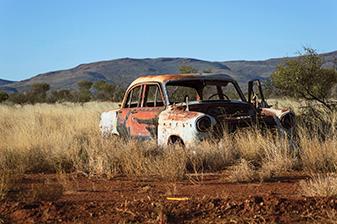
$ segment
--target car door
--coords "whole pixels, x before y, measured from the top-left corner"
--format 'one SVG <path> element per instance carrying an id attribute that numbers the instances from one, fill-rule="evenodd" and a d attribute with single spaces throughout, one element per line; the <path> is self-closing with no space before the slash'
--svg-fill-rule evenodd
<path id="1" fill-rule="evenodd" d="M 257 109 L 268 108 L 270 107 L 266 101 L 264 97 L 264 96 L 261 83 L 260 80 L 256 79 L 249 81 L 248 86 L 248 102 L 255 106 Z"/>
<path id="2" fill-rule="evenodd" d="M 129 138 L 133 135 L 135 135 L 133 128 L 134 130 L 134 128 L 131 122 L 132 120 L 132 116 L 141 106 L 141 102 L 142 90 L 143 86 L 141 85 L 136 85 L 131 88 L 128 91 L 124 100 L 121 108 L 118 112 L 117 119 L 118 120 L 117 125 L 117 129 L 121 136 L 125 138 Z"/>
<path id="3" fill-rule="evenodd" d="M 275 114 L 271 113 L 269 108 L 271 107 L 267 102 L 264 97 L 262 86 L 260 80 L 256 79 L 254 80 L 249 81 L 248 86 L 248 102 L 252 104 L 256 109 L 258 113 L 258 118 L 257 122 L 268 127 L 272 127 L 276 125 L 275 120 Z"/>
<path id="4" fill-rule="evenodd" d="M 125 103 L 125 107 L 121 111 L 119 117 L 121 124 L 120 126 L 126 128 L 122 128 L 126 135 L 132 138 L 136 138 L 142 140 L 156 139 L 157 137 L 158 119 L 159 113 L 165 109 L 162 91 L 159 84 L 155 83 L 150 83 L 134 87 L 129 91 L 127 99 Z"/>

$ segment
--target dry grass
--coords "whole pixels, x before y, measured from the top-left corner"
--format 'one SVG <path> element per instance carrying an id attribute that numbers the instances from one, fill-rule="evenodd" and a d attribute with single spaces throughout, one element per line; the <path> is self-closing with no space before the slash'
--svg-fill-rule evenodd
<path id="1" fill-rule="evenodd" d="M 303 167 L 304 170 L 314 172 L 321 172 L 325 173 L 330 172 L 337 172 L 337 111 L 333 112 L 326 111 L 322 109 L 316 110 L 310 110 L 305 111 L 301 118 L 302 118 L 298 125 L 298 140 L 300 156 Z"/>
<path id="2" fill-rule="evenodd" d="M 55 167 L 66 166 L 73 161 L 71 160 L 74 150 L 72 147 L 75 141 L 79 141 L 85 136 L 89 136 L 97 132 L 97 125 L 99 113 L 113 106 L 110 104 L 95 104 L 91 103 L 83 106 L 70 104 L 42 105 L 29 105 L 13 107 L 11 106 L 0 106 L 0 164 L 0 168 L 7 168 L 11 169 L 18 166 L 22 170 L 26 172 L 55 171 Z"/>
<path id="3" fill-rule="evenodd" d="M 291 171 L 294 166 L 294 159 L 292 149 L 290 149 L 290 145 L 287 141 L 287 139 L 277 138 L 265 145 L 264 149 L 263 158 L 259 172 L 259 176 L 261 180 L 268 180 L 281 175 L 284 172 Z"/>
<path id="4" fill-rule="evenodd" d="M 243 168 L 247 173 L 249 169 L 245 169 L 245 167 L 248 168 L 246 161 L 253 166 L 251 177 L 247 179 L 252 179 L 268 180 L 279 175 L 283 172 L 289 171 L 293 168 L 294 164 L 293 151 L 290 147 L 290 145 L 286 138 L 276 137 L 269 134 L 263 134 L 257 130 L 249 130 L 237 134 L 235 138 L 236 148 L 239 153 L 241 159 L 242 157 L 241 163 L 237 167 L 238 169 Z M 234 173 L 238 171 L 232 169 Z M 234 177 L 239 175 L 233 174 Z M 244 176 L 248 176 L 245 173 Z"/>
<path id="5" fill-rule="evenodd" d="M 310 138 L 303 136 L 300 139 L 300 145 L 301 149 L 300 154 L 302 161 L 303 167 L 306 171 L 315 172 L 333 172 L 337 171 L 337 139 L 328 139 L 322 142 L 317 138 Z"/>
<path id="6" fill-rule="evenodd" d="M 224 169 L 230 165 L 234 164 L 238 157 L 238 154 L 232 144 L 233 142 L 229 136 L 225 136 L 218 144 L 213 143 L 208 141 L 202 142 L 193 148 L 191 152 L 187 154 L 188 158 L 188 171 L 191 171 L 195 173 L 201 173 L 205 171 L 218 171 Z"/>
<path id="7" fill-rule="evenodd" d="M 91 175 L 103 175 L 110 178 L 115 176 L 122 175 L 133 177 L 158 176 L 156 177 L 178 179 L 184 176 L 186 165 L 187 153 L 181 148 L 169 148 L 163 151 L 158 151 L 155 141 L 143 142 L 131 141 L 125 142 L 121 139 L 115 138 L 102 139 L 99 133 L 93 133 L 92 135 L 88 135 L 79 140 L 74 141 L 72 145 L 72 154 L 70 157 L 75 170 L 90 174 Z"/>
<path id="8" fill-rule="evenodd" d="M 297 114 L 298 114 L 301 112 L 300 108 L 306 106 L 306 105 L 304 101 L 300 102 L 290 98 L 285 97 L 287 98 L 277 99 L 268 99 L 268 103 L 273 106 L 273 108 L 279 109 L 284 108 L 289 108 Z"/>
<path id="9" fill-rule="evenodd" d="M 246 160 L 245 159 L 241 159 L 238 164 L 235 165 L 231 167 L 230 175 L 228 179 L 231 182 L 249 182 L 254 181 L 257 179 L 257 175 L 256 170 L 255 170 L 253 165 Z"/>
<path id="10" fill-rule="evenodd" d="M 302 190 L 305 196 L 311 196 L 332 197 L 337 197 L 337 177 L 335 173 L 334 174 L 318 175 L 313 175 L 313 176 L 310 180 L 306 181 L 301 181 L 300 184 Z"/>
<path id="11" fill-rule="evenodd" d="M 187 173 L 197 173 L 222 171 L 231 167 L 232 180 L 237 181 L 268 180 L 293 169 L 295 165 L 302 164 L 298 169 L 313 172 L 336 172 L 337 156 L 337 135 L 336 130 L 337 113 L 328 114 L 323 116 L 325 126 L 317 120 L 309 121 L 318 128 L 325 131 L 324 137 L 305 126 L 306 122 L 299 120 L 298 149 L 300 153 L 300 160 L 294 157 L 294 151 L 286 139 L 252 130 L 245 131 L 238 133 L 234 136 L 225 136 L 220 143 L 204 142 L 191 150 L 170 147 L 166 150 L 159 150 L 154 141 L 144 142 L 131 141 L 127 142 L 117 138 L 102 138 L 98 129 L 99 116 L 101 112 L 118 106 L 112 103 L 97 103 L 93 102 L 82 105 L 78 104 L 70 104 L 10 106 L 0 105 L 0 175 L 5 170 L 20 174 L 24 173 L 55 172 L 82 172 L 88 175 L 97 175 L 109 178 L 120 175 L 135 177 L 156 177 L 174 180 L 184 178 Z M 0 194 L 5 191 L 6 186 L 2 184 L 0 188 Z M 0 176 L 3 183 L 4 177 Z"/>

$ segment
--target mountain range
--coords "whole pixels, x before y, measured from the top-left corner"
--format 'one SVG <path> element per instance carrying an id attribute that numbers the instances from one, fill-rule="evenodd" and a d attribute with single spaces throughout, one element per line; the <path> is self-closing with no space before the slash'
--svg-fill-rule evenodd
<path id="1" fill-rule="evenodd" d="M 240 85 L 245 85 L 248 80 L 255 78 L 260 78 L 265 79 L 269 77 L 278 65 L 286 61 L 290 57 L 276 58 L 266 60 L 254 61 L 247 61 L 243 60 L 218 62 L 201 60 L 190 58 L 150 58 L 140 59 L 126 58 L 82 64 L 70 69 L 50 72 L 37 75 L 25 80 L 14 82 L 0 79 L 0 89 L 7 92 L 28 91 L 33 83 L 41 82 L 48 83 L 52 90 L 63 89 L 73 89 L 77 88 L 77 83 L 81 80 L 97 81 L 102 80 L 121 86 L 126 86 L 138 76 L 146 74 L 156 74 L 179 73 L 179 66 L 191 66 L 201 72 L 203 71 L 220 72 L 230 75 L 239 82 Z M 325 62 L 324 66 L 328 67 L 332 67 L 337 60 L 337 51 L 321 54 L 321 56 Z"/>

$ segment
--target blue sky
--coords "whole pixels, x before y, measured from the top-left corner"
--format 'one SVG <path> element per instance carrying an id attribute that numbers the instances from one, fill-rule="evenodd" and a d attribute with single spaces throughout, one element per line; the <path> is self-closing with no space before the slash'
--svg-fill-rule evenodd
<path id="1" fill-rule="evenodd" d="M 122 0 L 118 1 L 88 0 L 0 0 L 0 78 L 14 80 L 21 80 L 37 74 L 55 70 L 70 68 L 82 63 L 114 59 L 124 57 L 140 58 L 151 57 L 190 57 L 208 60 L 218 61 L 242 59 L 249 60 L 267 59 L 272 57 L 293 56 L 304 46 L 312 47 L 321 52 L 337 50 L 337 0 L 323 0 L 319 1 L 309 0 L 258 0 L 252 1 L 226 0 Z"/>

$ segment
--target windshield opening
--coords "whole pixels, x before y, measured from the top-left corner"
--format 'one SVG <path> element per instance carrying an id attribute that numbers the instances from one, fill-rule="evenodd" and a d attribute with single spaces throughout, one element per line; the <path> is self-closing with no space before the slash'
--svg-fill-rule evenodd
<path id="1" fill-rule="evenodd" d="M 166 84 L 166 88 L 170 104 L 173 104 L 185 102 L 186 95 L 190 101 L 220 101 L 218 100 L 227 101 L 236 100 L 243 101 L 241 92 L 240 91 L 233 82 L 227 81 L 213 81 L 195 80 L 190 81 L 171 81 Z"/>

